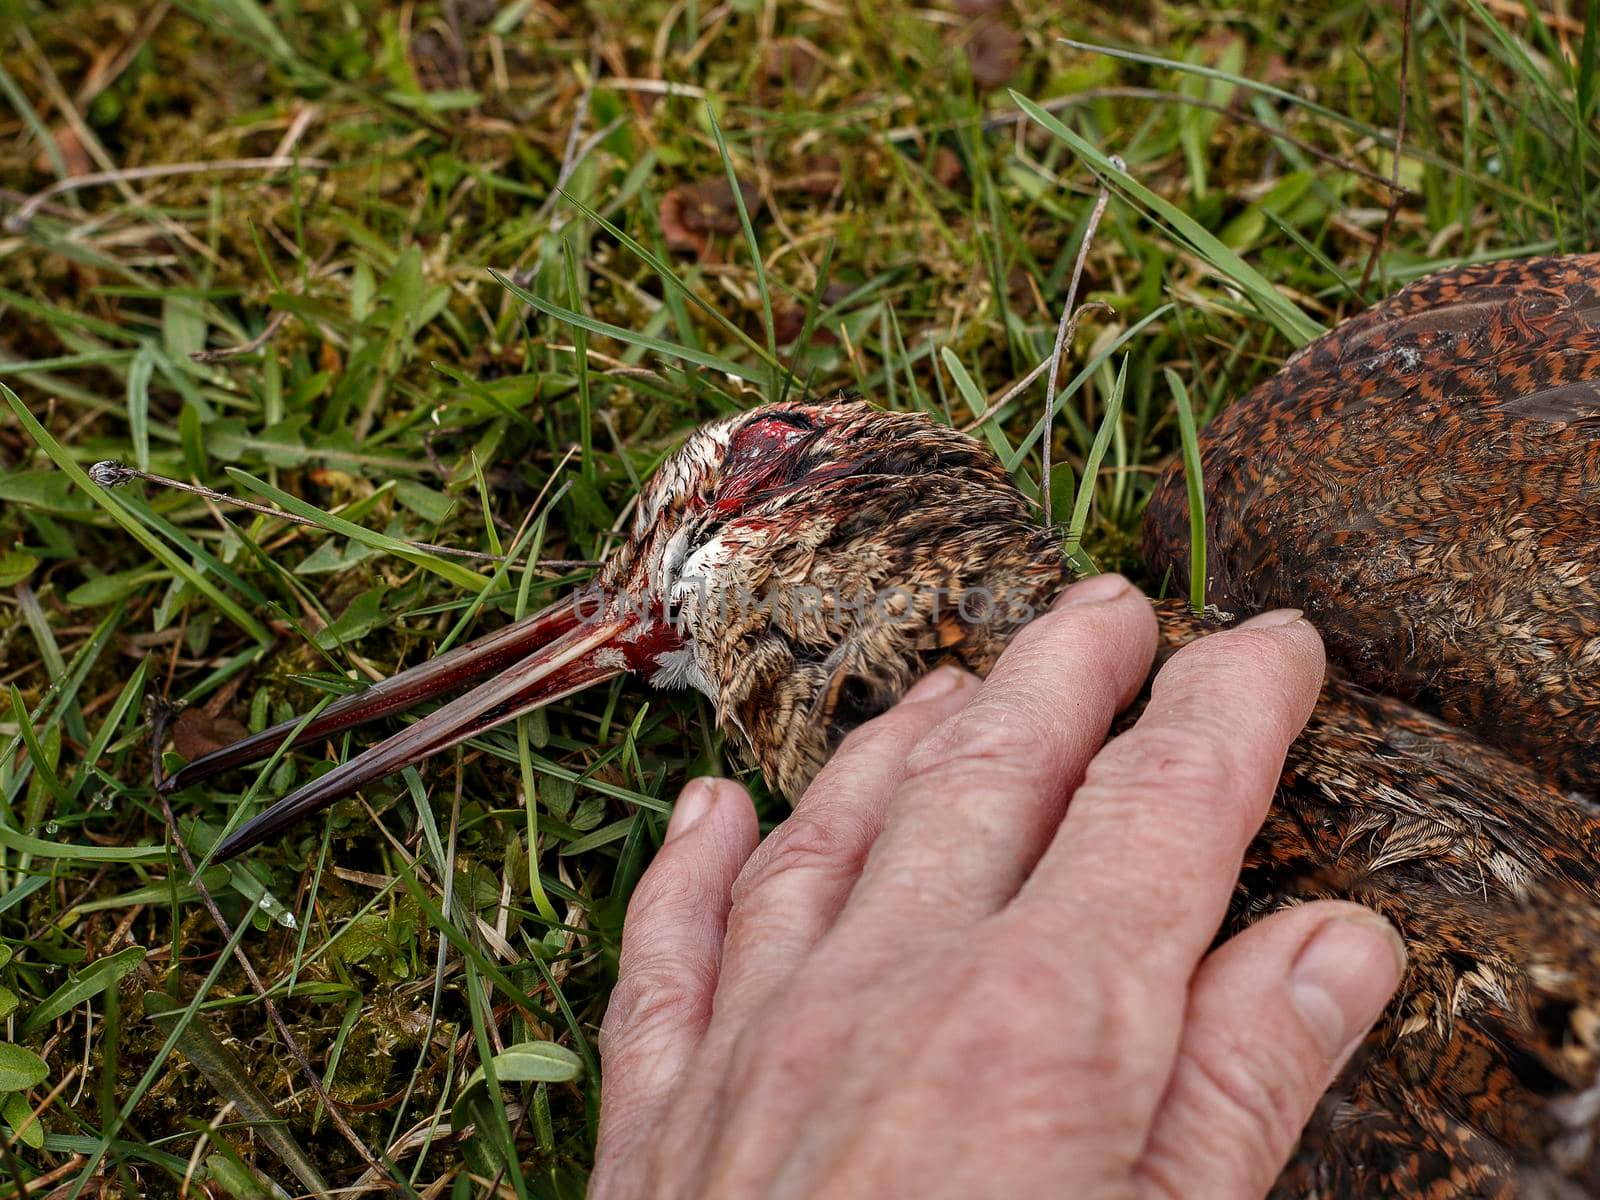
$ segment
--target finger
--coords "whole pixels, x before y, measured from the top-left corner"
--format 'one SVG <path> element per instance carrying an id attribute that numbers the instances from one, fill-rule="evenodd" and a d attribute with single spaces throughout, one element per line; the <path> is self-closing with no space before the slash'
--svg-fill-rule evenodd
<path id="1" fill-rule="evenodd" d="M 1010 899 L 1058 824 L 1067 799 L 1102 741 L 1116 712 L 1136 695 L 1153 659 L 1157 633 L 1151 605 L 1122 577 L 1102 574 L 1068 589 L 1054 608 L 1020 631 L 1000 658 L 975 700 L 929 735 L 910 754 L 906 774 L 889 806 L 884 832 L 871 854 L 850 905 L 850 917 L 869 929 L 904 928 L 918 916 L 961 914 L 975 920 Z"/>
<path id="2" fill-rule="evenodd" d="M 718 1026 L 741 1027 L 751 1010 L 764 1002 L 831 926 L 857 878 L 870 848 L 880 833 L 888 800 L 904 775 L 906 756 L 921 738 L 942 721 L 960 710 L 980 688 L 979 679 L 967 672 L 949 666 L 933 672 L 908 691 L 899 704 L 850 733 L 798 803 L 792 815 L 762 842 L 735 882 L 715 1009 Z"/>
<path id="3" fill-rule="evenodd" d="M 1150 1196 L 1263 1196 L 1281 1171 L 1323 1093 L 1381 1013 L 1402 978 L 1405 956 L 1403 944 L 1391 925 L 1369 910 L 1353 904 L 1322 902 L 1273 914 L 1223 945 L 1205 961 L 1195 979 L 1177 1063 L 1137 1172 Z"/>
<path id="4" fill-rule="evenodd" d="M 1311 712 L 1323 678 L 1323 650 L 1315 630 L 1296 613 L 1276 613 L 1194 641 L 1175 654 L 1152 681 L 1150 701 L 1134 727 L 1110 741 L 1091 763 L 1064 824 L 1008 914 L 1044 935 L 1066 937 L 1089 962 L 1114 952 L 1117 970 L 1138 991 L 1177 1002 L 1220 925 L 1246 846 L 1260 826 L 1279 779 L 1287 749 Z M 1177 1029 L 1176 1019 L 1154 1027 Z"/>
<path id="5" fill-rule="evenodd" d="M 733 881 L 758 841 L 758 829 L 753 807 L 743 788 L 728 780 L 698 779 L 686 786 L 674 809 L 663 846 L 635 888 L 624 923 L 618 977 L 603 1024 L 600 1044 L 605 1069 L 592 1196 L 635 1195 L 639 1140 L 648 1134 L 653 1114 L 677 1080 L 709 1021 Z"/>

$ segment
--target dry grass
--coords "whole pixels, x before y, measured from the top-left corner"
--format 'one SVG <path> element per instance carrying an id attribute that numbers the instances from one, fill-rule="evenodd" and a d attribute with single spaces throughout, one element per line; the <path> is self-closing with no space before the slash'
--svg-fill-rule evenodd
<path id="1" fill-rule="evenodd" d="M 238 868 L 212 868 L 192 887 L 173 838 L 203 850 L 238 804 L 273 798 L 320 767 L 309 753 L 175 797 L 173 830 L 149 786 L 147 701 L 188 704 L 178 744 L 189 752 L 422 657 L 459 624 L 483 630 L 583 575 L 558 561 L 601 556 L 641 479 L 690 425 L 785 386 L 845 387 L 964 423 L 1047 356 L 1098 183 L 1085 153 L 1022 114 L 1001 83 L 1042 102 L 1083 145 L 1126 160 L 1088 262 L 1081 298 L 1105 302 L 1077 332 L 1052 445 L 1057 518 L 1079 511 L 1084 556 L 1135 572 L 1137 514 L 1179 435 L 1164 370 L 1182 379 L 1201 419 L 1274 368 L 1294 342 L 1436 264 L 1590 245 L 1595 235 L 1594 31 L 1562 6 L 1415 4 L 1404 154 L 1396 158 L 1403 5 L 996 6 L 988 17 L 894 3 L 554 3 L 195 0 L 146 4 L 0 3 L 0 378 L 20 399 L 0 412 L 0 738 L 0 1120 L 14 1129 L 0 1162 L 0 1194 L 290 1194 L 322 1188 L 555 1197 L 582 1194 L 597 1105 L 594 1051 L 626 899 L 687 776 L 731 769 L 701 704 L 630 685 L 580 697 L 367 792 Z M 69 472 L 108 457 L 263 503 L 298 497 L 309 525 L 139 483 L 108 494 Z M 982 427 L 1036 495 L 1043 380 Z M 1126 382 L 1087 507 L 1072 502 L 1121 369 Z M 373 534 L 476 550 L 493 561 L 390 554 Z M 1209 77 L 1066 45 L 1062 37 L 1210 67 Z M 747 188 L 755 257 L 723 176 L 729 162 Z M 462 1089 L 487 1058 L 501 1080 Z M 765 818 L 782 816 L 752 779 Z M 531 306 L 489 274 L 517 279 Z"/>

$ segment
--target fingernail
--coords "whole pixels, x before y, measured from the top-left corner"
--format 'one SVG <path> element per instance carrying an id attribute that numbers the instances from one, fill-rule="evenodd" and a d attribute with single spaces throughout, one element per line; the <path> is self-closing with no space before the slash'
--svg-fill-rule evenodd
<path id="1" fill-rule="evenodd" d="M 1105 602 L 1117 598 L 1131 589 L 1129 581 L 1119 574 L 1107 573 L 1091 576 L 1074 584 L 1063 592 L 1053 607 L 1067 607 Z"/>
<path id="2" fill-rule="evenodd" d="M 668 843 L 682 836 L 695 826 L 713 806 L 716 796 L 716 782 L 710 778 L 699 778 L 689 781 L 682 790 L 673 808 L 663 842 Z"/>
<path id="3" fill-rule="evenodd" d="M 969 679 L 973 678 L 969 673 L 954 666 L 942 666 L 927 675 L 903 694 L 903 702 L 920 702 L 938 699 L 950 694 Z"/>
<path id="4" fill-rule="evenodd" d="M 1261 613 L 1240 623 L 1239 628 L 1267 629 L 1289 625 L 1303 617 L 1302 609 L 1284 608 Z"/>
<path id="5" fill-rule="evenodd" d="M 1330 1062 L 1340 1062 L 1379 1016 L 1401 980 L 1407 958 L 1403 942 L 1390 923 L 1375 915 L 1333 918 L 1323 925 L 1302 949 L 1292 967 L 1289 979 L 1291 1002 Z"/>

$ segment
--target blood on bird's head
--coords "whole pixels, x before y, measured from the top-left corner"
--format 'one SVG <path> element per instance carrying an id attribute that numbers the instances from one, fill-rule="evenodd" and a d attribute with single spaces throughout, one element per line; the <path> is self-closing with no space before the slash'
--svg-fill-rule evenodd
<path id="1" fill-rule="evenodd" d="M 701 426 L 660 466 L 639 497 L 630 541 L 609 560 L 601 584 L 612 587 L 641 586 L 669 590 L 674 569 L 724 525 L 775 499 L 836 476 L 849 468 L 832 454 L 818 453 L 820 440 L 836 420 L 860 406 L 836 401 L 763 407 Z"/>
<path id="2" fill-rule="evenodd" d="M 751 499 L 771 494 L 774 489 L 794 484 L 804 476 L 804 449 L 814 438 L 820 427 L 812 416 L 801 410 L 780 409 L 761 411 L 732 430 L 722 470 L 714 492 L 714 507 L 722 514 L 735 513 Z"/>

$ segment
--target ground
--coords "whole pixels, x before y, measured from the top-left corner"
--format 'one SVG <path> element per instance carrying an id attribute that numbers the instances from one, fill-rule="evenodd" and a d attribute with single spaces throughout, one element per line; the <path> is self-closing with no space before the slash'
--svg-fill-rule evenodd
<path id="1" fill-rule="evenodd" d="M 1100 190 L 1113 195 L 1083 266 L 1084 316 L 1068 348 L 1051 442 L 1053 514 L 1086 566 L 1138 571 L 1137 519 L 1155 474 L 1179 450 L 1182 403 L 1202 422 L 1316 332 L 1428 270 L 1469 259 L 1591 248 L 1600 224 L 1594 13 L 1564 0 L 1317 4 L 761 3 L 169 0 L 0 6 L 0 656 L 0 1194 L 363 1194 L 391 1176 L 417 1195 L 580 1196 L 592 1149 L 599 1080 L 595 1052 L 625 904 L 684 780 L 737 769 L 700 702 L 627 683 L 577 697 L 365 793 L 233 866 L 189 877 L 178 843 L 200 855 L 238 807 L 279 796 L 345 742 L 175 794 L 168 816 L 150 784 L 151 719 L 181 704 L 171 751 L 189 757 L 545 602 L 612 546 L 642 478 L 695 422 L 789 391 L 844 389 L 968 426 L 1047 356 Z M 1042 378 L 981 428 L 1037 497 Z M 83 473 L 104 458 L 222 494 L 189 493 L 143 478 L 106 491 Z M 749 778 L 765 821 L 783 809 Z"/>

